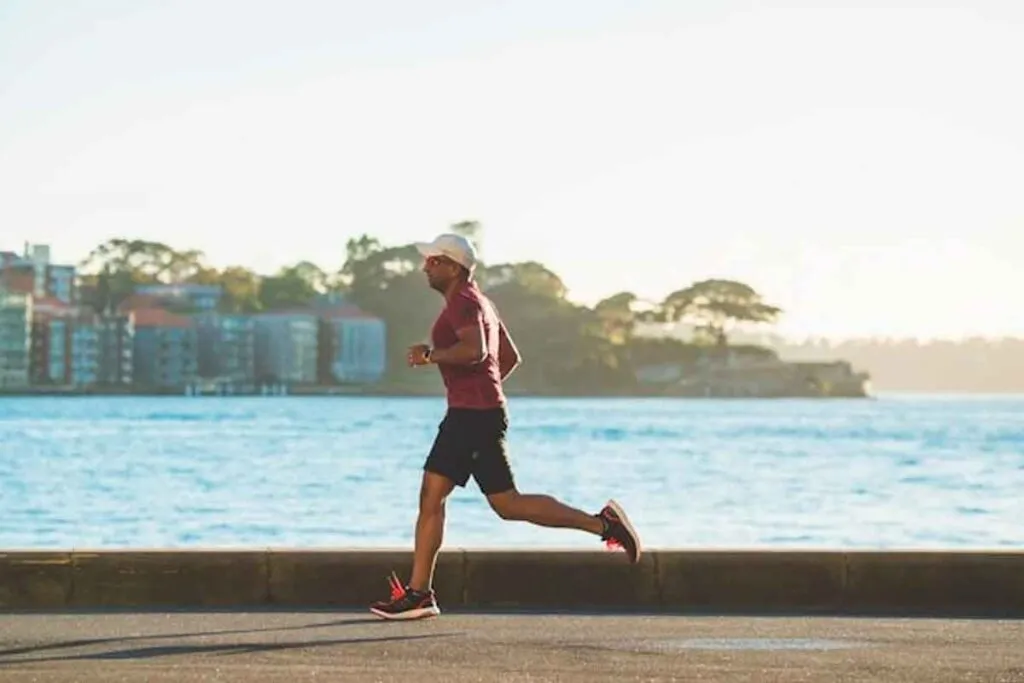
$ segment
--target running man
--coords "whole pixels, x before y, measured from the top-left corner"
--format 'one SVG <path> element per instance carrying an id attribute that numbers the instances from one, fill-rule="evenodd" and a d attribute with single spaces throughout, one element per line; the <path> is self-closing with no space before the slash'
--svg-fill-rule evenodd
<path id="1" fill-rule="evenodd" d="M 510 422 L 502 383 L 521 362 L 519 352 L 490 300 L 483 294 L 473 276 L 476 263 L 475 249 L 466 238 L 453 234 L 442 234 L 430 243 L 416 244 L 425 259 L 423 269 L 429 286 L 443 295 L 446 302 L 431 331 L 432 345 L 420 344 L 410 347 L 407 359 L 410 366 L 437 365 L 447 392 L 447 410 L 425 464 L 419 498 L 412 572 L 409 582 L 403 585 L 393 573 L 390 580 L 392 590 L 390 599 L 371 604 L 370 611 L 384 619 L 413 619 L 441 614 L 432 586 L 436 558 L 442 544 L 446 499 L 456 486 L 464 487 L 472 475 L 493 510 L 504 520 L 526 521 L 540 526 L 578 529 L 596 535 L 611 547 L 623 548 L 632 564 L 639 561 L 641 549 L 640 539 L 620 506 L 612 499 L 596 514 L 585 513 L 547 495 L 519 493 L 507 458 L 506 433 Z"/>

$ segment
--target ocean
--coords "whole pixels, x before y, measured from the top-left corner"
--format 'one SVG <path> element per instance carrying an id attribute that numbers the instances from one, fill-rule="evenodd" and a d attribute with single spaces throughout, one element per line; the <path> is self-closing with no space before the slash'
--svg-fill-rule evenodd
<path id="1" fill-rule="evenodd" d="M 1024 547 L 1024 396 L 885 395 L 869 400 L 554 399 L 511 398 L 510 450 L 518 485 L 521 491 L 548 493 L 591 513 L 613 497 L 626 508 L 648 549 L 964 549 Z M 411 548 L 422 464 L 445 408 L 441 398 L 320 397 L 0 397 L 0 549 L 331 548 Z M 446 548 L 603 548 L 593 535 L 497 519 L 472 481 L 449 499 Z"/>

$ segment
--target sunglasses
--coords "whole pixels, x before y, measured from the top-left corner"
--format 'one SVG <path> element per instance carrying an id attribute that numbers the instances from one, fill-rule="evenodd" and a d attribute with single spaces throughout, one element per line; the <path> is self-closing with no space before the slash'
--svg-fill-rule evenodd
<path id="1" fill-rule="evenodd" d="M 426 265 L 430 267 L 435 267 L 441 265 L 456 265 L 454 261 L 446 257 L 442 256 L 430 256 L 425 259 Z"/>

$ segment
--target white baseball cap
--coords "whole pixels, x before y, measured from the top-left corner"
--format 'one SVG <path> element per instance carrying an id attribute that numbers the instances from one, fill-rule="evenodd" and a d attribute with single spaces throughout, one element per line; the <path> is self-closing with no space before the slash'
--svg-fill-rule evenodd
<path id="1" fill-rule="evenodd" d="M 444 256 L 460 264 L 470 271 L 474 269 L 477 262 L 477 257 L 475 249 L 470 241 L 463 236 L 451 233 L 440 234 L 430 243 L 421 242 L 414 244 L 423 257 Z"/>

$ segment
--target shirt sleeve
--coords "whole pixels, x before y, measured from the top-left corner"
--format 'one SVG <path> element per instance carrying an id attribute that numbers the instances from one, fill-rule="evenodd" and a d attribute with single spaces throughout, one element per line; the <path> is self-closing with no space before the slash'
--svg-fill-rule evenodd
<path id="1" fill-rule="evenodd" d="M 479 301 L 468 298 L 461 297 L 452 303 L 449 312 L 449 319 L 454 330 L 458 330 L 470 326 L 483 324 L 483 312 Z"/>

